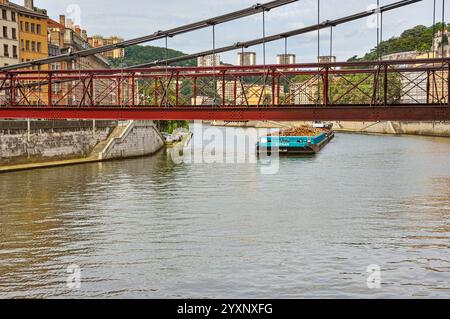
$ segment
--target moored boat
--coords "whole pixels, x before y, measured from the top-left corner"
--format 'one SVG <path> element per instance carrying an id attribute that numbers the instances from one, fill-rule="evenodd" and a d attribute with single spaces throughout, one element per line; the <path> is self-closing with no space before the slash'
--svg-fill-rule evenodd
<path id="1" fill-rule="evenodd" d="M 318 153 L 335 137 L 335 132 L 328 128 L 318 128 L 302 127 L 300 128 L 281 131 L 277 134 L 273 134 L 261 137 L 257 143 L 256 150 L 258 155 L 265 154 L 271 155 L 272 152 L 277 152 L 281 155 L 309 155 Z"/>

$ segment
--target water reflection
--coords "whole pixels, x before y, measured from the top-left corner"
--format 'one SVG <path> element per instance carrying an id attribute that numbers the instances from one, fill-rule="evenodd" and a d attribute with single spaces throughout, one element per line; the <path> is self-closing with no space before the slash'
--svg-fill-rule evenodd
<path id="1" fill-rule="evenodd" d="M 450 208 L 450 144 L 446 139 L 404 138 L 381 136 L 340 135 L 316 157 L 280 159 L 278 175 L 261 175 L 258 164 L 173 164 L 164 152 L 149 158 L 41 170 L 0 175 L 0 297 L 323 297 L 449 297 L 450 262 L 448 257 Z M 81 289 L 74 291 L 66 287 L 66 267 L 71 264 L 80 265 L 83 277 Z M 382 289 L 371 290 L 366 287 L 366 267 L 371 264 L 381 265 Z"/>

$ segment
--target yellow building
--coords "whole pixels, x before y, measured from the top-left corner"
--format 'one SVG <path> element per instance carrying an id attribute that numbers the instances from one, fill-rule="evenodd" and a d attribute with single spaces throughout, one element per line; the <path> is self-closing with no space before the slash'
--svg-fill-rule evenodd
<path id="1" fill-rule="evenodd" d="M 122 38 L 114 36 L 107 38 L 97 35 L 92 36 L 94 37 L 89 37 L 88 40 L 90 46 L 94 48 L 96 48 L 108 45 L 113 45 L 124 41 Z M 106 58 L 112 59 L 123 58 L 125 55 L 125 51 L 122 47 L 111 51 L 101 53 Z"/>
<path id="2" fill-rule="evenodd" d="M 26 62 L 41 59 L 48 57 L 48 17 L 45 10 L 35 8 L 32 0 L 25 1 L 25 7 L 18 6 L 19 16 L 19 28 L 20 50 L 19 57 L 21 62 Z M 47 69 L 47 66 L 42 66 L 42 69 Z"/>
<path id="3" fill-rule="evenodd" d="M 245 96 L 247 101 L 250 106 L 255 106 L 268 105 L 272 104 L 272 87 L 270 86 L 252 85 L 244 85 L 245 91 Z M 277 101 L 274 102 L 277 103 Z"/>

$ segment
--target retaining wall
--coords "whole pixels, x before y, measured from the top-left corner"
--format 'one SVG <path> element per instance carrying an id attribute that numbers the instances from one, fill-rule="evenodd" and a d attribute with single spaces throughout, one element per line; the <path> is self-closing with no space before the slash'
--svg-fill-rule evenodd
<path id="1" fill-rule="evenodd" d="M 103 128 L 96 128 L 94 133 L 93 128 L 73 128 L 65 130 L 62 129 L 57 131 L 51 129 L 49 130 L 44 129 L 31 131 L 23 130 L 15 130 L 9 129 L 0 134 L 0 164 L 17 164 L 33 162 L 57 160 L 88 156 L 94 147 L 100 142 L 107 139 L 114 127 L 105 127 Z"/>
<path id="2" fill-rule="evenodd" d="M 160 133 L 152 121 L 132 121 L 127 124 L 127 126 L 120 136 L 111 140 L 100 155 L 99 158 L 103 160 L 124 158 L 127 157 L 134 157 L 150 155 L 155 153 L 161 149 L 164 145 L 164 140 Z"/>

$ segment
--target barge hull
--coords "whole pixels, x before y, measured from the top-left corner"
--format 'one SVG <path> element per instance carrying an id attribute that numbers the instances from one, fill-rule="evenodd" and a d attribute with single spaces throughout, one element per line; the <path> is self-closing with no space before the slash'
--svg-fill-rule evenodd
<path id="1" fill-rule="evenodd" d="M 335 137 L 335 133 L 332 132 L 326 135 L 328 136 L 320 143 L 315 145 L 309 145 L 305 147 L 279 147 L 277 150 L 280 156 L 301 155 L 313 155 L 319 152 Z M 272 152 L 272 147 L 260 147 L 258 143 L 257 148 L 257 155 L 266 154 L 270 156 Z"/>

